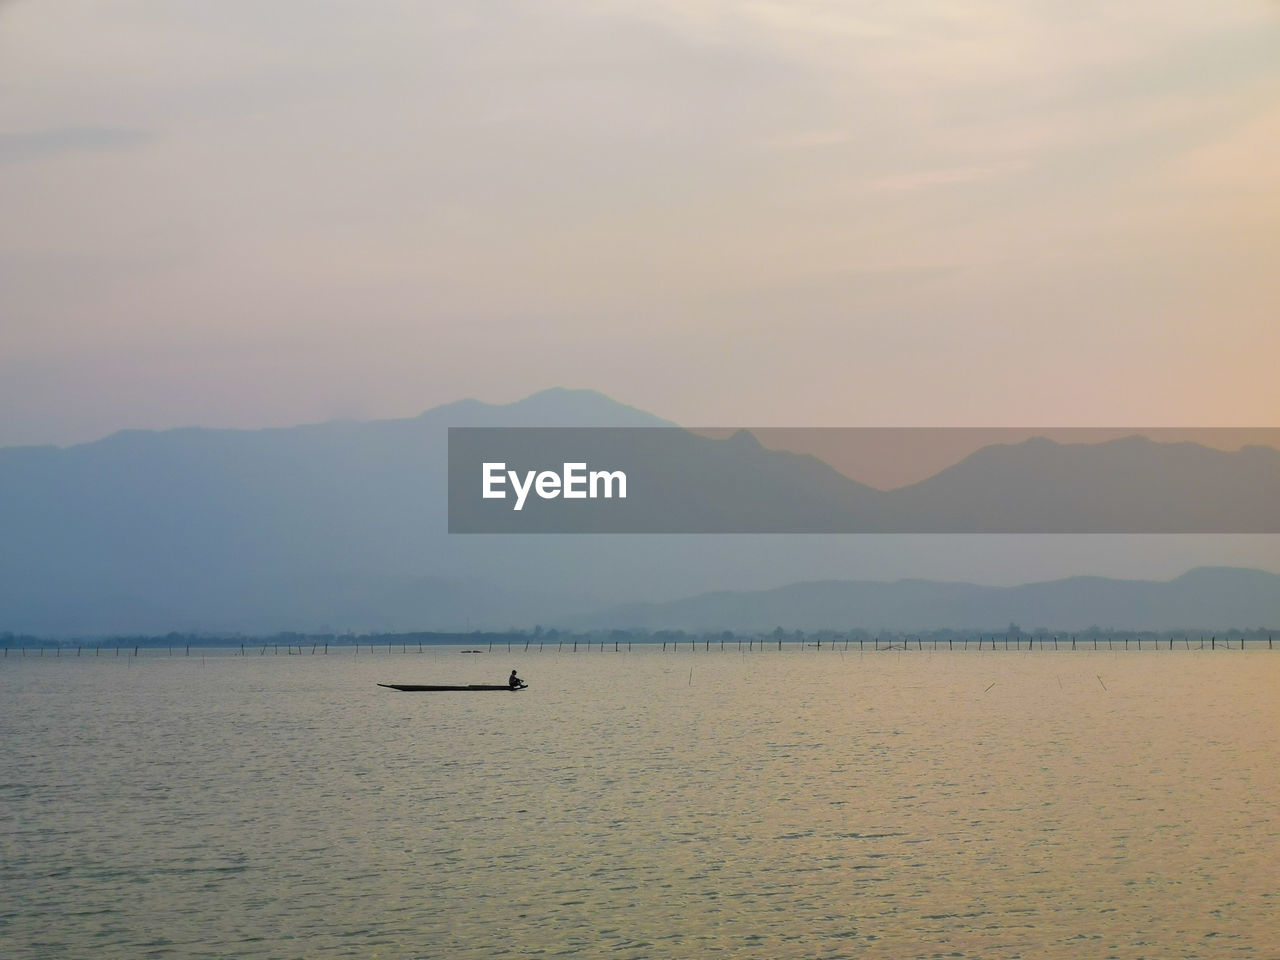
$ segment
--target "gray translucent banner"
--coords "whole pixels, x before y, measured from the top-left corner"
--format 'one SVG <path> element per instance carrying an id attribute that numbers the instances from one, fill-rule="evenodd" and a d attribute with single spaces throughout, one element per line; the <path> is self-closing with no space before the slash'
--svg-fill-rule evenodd
<path id="1" fill-rule="evenodd" d="M 1235 428 L 1081 429 L 783 428 L 739 429 L 623 428 L 450 428 L 449 433 L 449 531 L 457 533 L 1280 533 L 1280 430 Z"/>

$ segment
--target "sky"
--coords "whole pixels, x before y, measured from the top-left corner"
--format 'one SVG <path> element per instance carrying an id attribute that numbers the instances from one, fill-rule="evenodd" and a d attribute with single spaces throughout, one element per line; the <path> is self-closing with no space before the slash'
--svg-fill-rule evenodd
<path id="1" fill-rule="evenodd" d="M 1280 189 L 1280 4 L 1270 0 L 1009 0 L 584 2 L 339 0 L 0 0 L 0 445 L 84 442 L 124 428 L 259 427 L 325 420 L 406 416 L 465 396 L 505 403 L 551 386 L 591 387 L 678 423 L 771 426 L 1275 426 L 1280 419 Z"/>

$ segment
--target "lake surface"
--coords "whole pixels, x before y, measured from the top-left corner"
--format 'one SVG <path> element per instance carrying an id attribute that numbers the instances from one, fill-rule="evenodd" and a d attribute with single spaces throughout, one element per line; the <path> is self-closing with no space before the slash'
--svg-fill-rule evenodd
<path id="1" fill-rule="evenodd" d="M 7 958 L 146 957 L 578 957 L 1189 958 L 1280 957 L 1280 651 L 980 652 L 716 651 L 460 654 L 455 648 L 372 654 L 209 656 L 9 656 L 0 662 L 0 882 L 0 954 Z M 409 694 L 377 688 L 375 682 L 500 682 L 514 666 L 532 685 L 521 693 Z"/>

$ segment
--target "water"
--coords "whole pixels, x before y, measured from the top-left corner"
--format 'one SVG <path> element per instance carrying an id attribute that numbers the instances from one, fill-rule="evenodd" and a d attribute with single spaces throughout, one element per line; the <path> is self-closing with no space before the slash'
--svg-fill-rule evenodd
<path id="1" fill-rule="evenodd" d="M 1262 651 L 1029 652 L 587 652 L 462 655 L 453 649 L 376 655 L 55 657 L 0 660 L 0 882 L 0 954 L 6 958 L 145 957 L 884 957 L 1063 958 L 1280 957 L 1280 941 L 1280 654 Z M 532 686 L 522 693 L 408 694 L 377 688 L 375 681 L 499 681 L 515 666 Z"/>

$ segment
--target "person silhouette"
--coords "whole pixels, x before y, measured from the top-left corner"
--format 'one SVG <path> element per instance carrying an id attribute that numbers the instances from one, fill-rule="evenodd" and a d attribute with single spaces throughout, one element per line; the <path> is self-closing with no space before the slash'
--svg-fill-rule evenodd
<path id="1" fill-rule="evenodd" d="M 517 676 L 517 672 L 514 668 L 510 674 L 508 682 L 510 689 L 515 690 L 525 685 L 524 681 Z"/>

